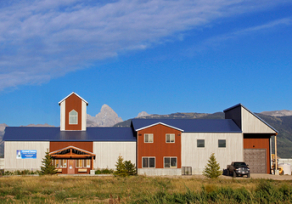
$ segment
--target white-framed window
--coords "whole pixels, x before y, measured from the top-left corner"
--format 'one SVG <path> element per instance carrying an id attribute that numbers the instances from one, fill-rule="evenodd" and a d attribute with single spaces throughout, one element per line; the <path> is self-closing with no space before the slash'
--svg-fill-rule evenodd
<path id="1" fill-rule="evenodd" d="M 164 157 L 164 168 L 177 168 L 177 157 Z"/>
<path id="2" fill-rule="evenodd" d="M 69 124 L 78 124 L 78 115 L 77 110 L 76 112 L 73 108 L 73 110 L 69 112 Z"/>
<path id="3" fill-rule="evenodd" d="M 142 157 L 142 167 L 145 168 L 155 168 L 155 157 Z"/>
<path id="4" fill-rule="evenodd" d="M 55 168 L 67 168 L 67 159 L 54 159 L 53 162 L 54 167 L 55 165 Z"/>
<path id="5" fill-rule="evenodd" d="M 87 159 L 83 160 L 83 167 L 86 168 L 90 168 L 90 159 Z"/>
<path id="6" fill-rule="evenodd" d="M 200 148 L 204 148 L 205 146 L 205 140 L 203 139 L 198 139 L 197 142 L 197 147 Z"/>
<path id="7" fill-rule="evenodd" d="M 166 134 L 166 143 L 175 143 L 175 134 Z"/>
<path id="8" fill-rule="evenodd" d="M 76 162 L 76 168 L 82 168 L 83 166 L 83 160 L 81 159 L 77 159 Z"/>
<path id="9" fill-rule="evenodd" d="M 144 134 L 144 143 L 153 143 L 153 134 L 152 134 L 146 133 L 148 134 Z"/>
<path id="10" fill-rule="evenodd" d="M 218 147 L 221 148 L 226 148 L 226 140 L 224 139 L 219 139 L 218 142 Z"/>

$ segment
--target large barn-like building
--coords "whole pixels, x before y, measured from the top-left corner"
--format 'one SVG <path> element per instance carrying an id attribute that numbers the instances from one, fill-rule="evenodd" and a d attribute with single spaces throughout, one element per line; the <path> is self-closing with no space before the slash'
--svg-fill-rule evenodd
<path id="1" fill-rule="evenodd" d="M 59 102 L 60 108 L 60 127 L 6 127 L 3 140 L 5 141 L 4 164 L 5 170 L 19 170 L 24 169 L 35 170 L 40 169 L 45 152 L 49 152 L 54 160 L 54 164 L 60 174 L 89 174 L 90 170 L 106 168 L 115 169 L 116 161 L 120 155 L 126 160 L 130 160 L 136 164 L 138 174 L 155 175 L 166 175 L 201 174 L 211 154 L 214 153 L 222 169 L 234 161 L 245 161 L 249 166 L 252 173 L 271 173 L 271 136 L 277 135 L 277 131 L 255 114 L 240 104 L 224 110 L 225 119 L 133 119 L 130 127 L 86 127 L 86 116 L 87 102 L 74 92 Z"/>

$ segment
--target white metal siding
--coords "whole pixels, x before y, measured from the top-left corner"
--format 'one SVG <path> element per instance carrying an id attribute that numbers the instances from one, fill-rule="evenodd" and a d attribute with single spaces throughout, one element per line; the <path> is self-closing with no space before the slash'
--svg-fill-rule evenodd
<path id="1" fill-rule="evenodd" d="M 45 156 L 45 152 L 50 149 L 49 148 L 49 142 L 39 142 L 31 141 L 33 142 L 21 141 L 22 142 L 14 141 L 5 141 L 4 158 L 4 162 L 5 170 L 19 170 L 23 169 L 34 170 L 39 170 L 42 165 L 42 161 Z M 16 151 L 19 150 L 36 150 L 37 152 L 37 158 L 35 159 L 16 159 Z"/>
<path id="2" fill-rule="evenodd" d="M 0 158 L 0 169 L 4 169 L 4 158 Z"/>
<path id="3" fill-rule="evenodd" d="M 158 168 L 160 169 L 152 168 L 139 168 L 138 170 L 138 174 L 141 175 L 155 176 L 168 175 L 181 175 L 181 169 L 174 169 L 168 168 L 164 169 Z"/>
<path id="4" fill-rule="evenodd" d="M 82 113 L 81 117 L 83 117 L 81 119 L 82 123 L 81 121 L 82 127 L 82 129 L 80 130 L 86 131 L 86 118 L 87 114 L 86 111 L 87 107 L 85 102 L 83 100 L 82 103 Z"/>
<path id="5" fill-rule="evenodd" d="M 243 161 L 243 137 L 242 133 L 182 133 L 181 137 L 182 147 L 182 166 L 192 166 L 192 174 L 202 174 L 203 171 L 208 161 L 208 160 L 212 153 L 215 153 L 216 160 L 219 162 L 221 169 L 226 169 L 227 164 L 228 166 L 233 161 Z M 205 139 L 205 148 L 197 148 L 197 139 Z M 218 148 L 218 139 L 226 139 L 226 148 Z"/>
<path id="6" fill-rule="evenodd" d="M 60 105 L 60 130 L 63 131 L 65 130 L 65 102 L 66 104 L 65 99 Z"/>
<path id="7" fill-rule="evenodd" d="M 252 114 L 248 111 L 245 108 L 241 107 L 242 115 L 242 129 L 243 133 L 270 133 L 272 134 L 277 133 L 273 130 L 267 125 Z"/>
<path id="8" fill-rule="evenodd" d="M 93 142 L 93 153 L 97 155 L 96 156 L 94 167 L 95 169 L 99 168 L 103 168 L 116 169 L 116 167 L 115 166 L 119 156 L 121 155 L 124 159 L 125 160 L 131 160 L 131 162 L 136 164 L 136 142 Z"/>

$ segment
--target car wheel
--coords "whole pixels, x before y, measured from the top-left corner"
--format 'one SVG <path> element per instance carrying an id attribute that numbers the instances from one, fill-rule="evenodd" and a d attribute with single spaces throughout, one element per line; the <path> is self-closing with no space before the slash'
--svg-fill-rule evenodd
<path id="1" fill-rule="evenodd" d="M 248 173 L 247 176 L 247 178 L 250 178 L 250 173 Z"/>
<path id="2" fill-rule="evenodd" d="M 236 177 L 237 176 L 235 171 L 233 171 L 233 177 Z"/>

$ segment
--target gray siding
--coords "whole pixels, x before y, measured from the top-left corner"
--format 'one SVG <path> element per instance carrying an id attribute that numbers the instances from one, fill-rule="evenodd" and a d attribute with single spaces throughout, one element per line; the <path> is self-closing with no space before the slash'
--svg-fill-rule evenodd
<path id="1" fill-rule="evenodd" d="M 242 117 L 242 132 L 245 133 L 261 133 L 259 134 L 268 133 L 275 134 L 276 132 L 263 122 L 248 111 L 243 107 L 241 107 Z"/>
<path id="2" fill-rule="evenodd" d="M 138 174 L 141 175 L 155 176 L 168 175 L 181 175 L 181 169 L 164 169 L 158 168 L 160 169 L 152 168 L 154 169 L 148 168 L 142 168 L 138 169 Z"/>
<path id="3" fill-rule="evenodd" d="M 4 158 L 0 158 L 0 169 L 4 169 Z"/>
<path id="4" fill-rule="evenodd" d="M 232 161 L 243 161 L 243 137 L 242 133 L 182 133 L 182 167 L 187 166 L 191 166 L 193 174 L 202 174 L 203 171 L 208 161 L 208 160 L 212 153 L 215 153 L 215 156 L 220 165 L 221 170 L 226 168 L 227 165 L 231 164 Z M 197 139 L 205 139 L 205 148 L 197 148 Z M 218 139 L 226 139 L 226 148 L 218 148 Z"/>
<path id="5" fill-rule="evenodd" d="M 45 156 L 45 152 L 49 150 L 49 142 L 34 142 L 36 141 L 31 142 L 23 141 L 19 142 L 15 141 L 5 141 L 4 156 L 4 162 L 5 170 L 10 170 L 8 171 L 15 170 L 22 170 L 26 169 L 31 170 L 39 170 L 42 165 L 42 161 Z M 37 150 L 37 158 L 35 159 L 16 159 L 16 151 L 18 150 Z"/>
<path id="6" fill-rule="evenodd" d="M 103 168 L 116 169 L 116 167 L 115 166 L 119 156 L 121 155 L 124 159 L 125 160 L 131 160 L 131 162 L 136 164 L 136 142 L 93 142 L 93 153 L 96 154 L 95 162 L 94 163 L 94 167 L 95 169 L 99 168 L 99 169 Z"/>

